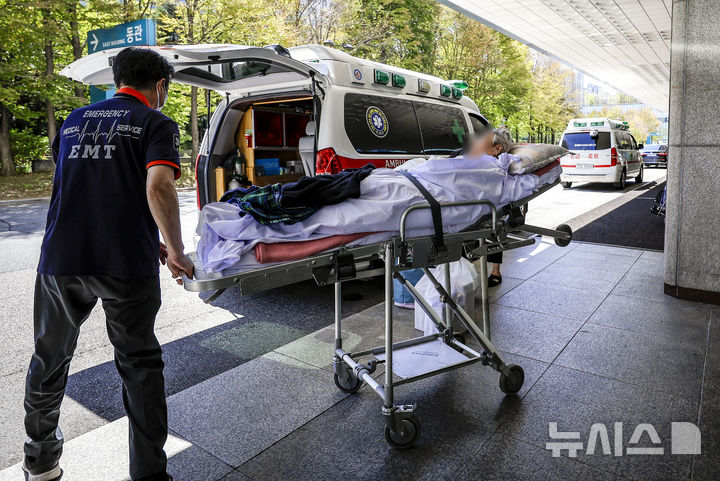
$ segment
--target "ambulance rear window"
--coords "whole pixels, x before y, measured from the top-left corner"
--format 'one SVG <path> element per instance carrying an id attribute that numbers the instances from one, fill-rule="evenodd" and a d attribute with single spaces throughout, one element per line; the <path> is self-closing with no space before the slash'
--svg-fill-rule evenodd
<path id="1" fill-rule="evenodd" d="M 353 93 L 347 93 L 345 97 L 344 114 L 344 122 L 346 133 L 357 153 L 374 154 L 422 154 L 422 141 L 418 124 L 411 101 L 397 98 Z"/>
<path id="2" fill-rule="evenodd" d="M 289 72 L 290 70 L 284 66 L 273 63 L 262 61 L 249 61 L 228 61 L 220 63 L 215 63 L 203 68 L 193 66 L 185 68 L 179 68 L 177 72 L 182 72 L 184 75 L 196 77 L 218 83 L 228 83 L 252 77 L 263 76 L 284 72 Z"/>
<path id="3" fill-rule="evenodd" d="M 608 132 L 598 132 L 596 137 L 591 136 L 591 132 L 576 132 L 574 133 L 566 133 L 563 138 L 562 147 L 572 151 L 585 150 L 603 150 L 611 148 L 610 133 Z"/>

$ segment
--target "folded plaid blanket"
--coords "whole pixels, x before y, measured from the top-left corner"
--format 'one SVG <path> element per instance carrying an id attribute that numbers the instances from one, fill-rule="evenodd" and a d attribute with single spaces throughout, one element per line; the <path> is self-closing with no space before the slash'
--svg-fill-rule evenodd
<path id="1" fill-rule="evenodd" d="M 282 184 L 277 183 L 261 187 L 253 186 L 247 189 L 234 189 L 224 194 L 220 201 L 235 204 L 241 209 L 241 215 L 250 214 L 261 224 L 267 225 L 281 222 L 291 224 L 305 220 L 318 210 L 314 207 L 284 207 L 281 202 L 282 196 Z"/>
<path id="2" fill-rule="evenodd" d="M 360 194 L 360 182 L 372 172 L 374 166 L 370 164 L 360 169 L 343 171 L 337 174 L 312 177 L 302 177 L 298 182 L 283 184 L 278 183 L 260 187 L 252 186 L 246 189 L 240 188 L 226 192 L 219 201 L 235 204 L 241 209 L 240 215 L 249 214 L 261 224 L 266 225 L 280 223 L 293 224 L 307 219 L 323 206 L 337 204 L 348 198 L 358 198 Z"/>

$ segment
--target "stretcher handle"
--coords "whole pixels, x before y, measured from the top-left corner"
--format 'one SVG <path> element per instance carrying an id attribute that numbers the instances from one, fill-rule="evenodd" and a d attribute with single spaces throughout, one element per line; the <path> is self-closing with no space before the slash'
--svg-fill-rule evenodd
<path id="1" fill-rule="evenodd" d="M 440 208 L 479 205 L 486 205 L 490 207 L 492 219 L 492 230 L 495 234 L 497 223 L 497 210 L 495 206 L 491 201 L 484 199 L 480 200 L 440 203 Z M 400 233 L 402 242 L 406 240 L 406 236 L 405 229 L 407 218 L 412 211 L 424 209 L 430 209 L 431 207 L 429 203 L 419 203 L 410 206 L 403 211 L 400 221 Z"/>

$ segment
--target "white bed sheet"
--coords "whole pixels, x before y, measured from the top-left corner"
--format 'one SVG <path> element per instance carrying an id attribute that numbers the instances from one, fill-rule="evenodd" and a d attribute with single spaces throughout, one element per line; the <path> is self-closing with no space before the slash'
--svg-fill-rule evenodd
<path id="1" fill-rule="evenodd" d="M 197 251 L 202 270 L 208 272 L 230 273 L 258 266 L 253 248 L 258 242 L 272 243 L 310 240 L 341 234 L 372 232 L 377 233 L 354 241 L 351 245 L 364 245 L 382 241 L 398 234 L 401 214 L 409 205 L 427 202 L 417 189 L 407 178 L 391 169 L 376 169 L 361 182 L 361 198 L 347 200 L 339 204 L 323 207 L 305 221 L 294 224 L 282 224 L 262 225 L 249 215 L 241 217 L 239 207 L 228 203 L 210 203 L 201 210 L 197 233 L 201 235 Z M 508 173 L 510 164 L 521 160 L 509 154 L 501 154 L 499 158 L 484 156 L 477 158 L 444 158 L 434 159 L 409 170 L 439 202 L 449 202 L 488 199 L 498 207 L 527 196 L 544 184 L 553 182 L 561 173 L 559 166 L 541 177 L 532 174 L 512 175 Z M 487 206 L 443 208 L 443 226 L 446 233 L 458 232 L 490 212 Z M 430 210 L 421 210 L 410 215 L 407 222 L 408 234 L 413 237 L 432 234 L 433 230 Z"/>

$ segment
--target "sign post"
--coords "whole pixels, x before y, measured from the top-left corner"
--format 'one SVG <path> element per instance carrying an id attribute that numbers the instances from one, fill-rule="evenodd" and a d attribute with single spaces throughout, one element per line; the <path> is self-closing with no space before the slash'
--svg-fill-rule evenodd
<path id="1" fill-rule="evenodd" d="M 156 22 L 152 19 L 142 19 L 134 21 L 123 23 L 110 28 L 93 30 L 88 32 L 87 37 L 88 53 L 91 54 L 108 49 L 120 47 L 141 46 L 149 46 L 157 44 L 156 35 Z M 104 100 L 113 96 L 115 92 L 113 85 L 104 87 L 94 85 L 90 87 L 90 94 L 91 104 Z"/>

